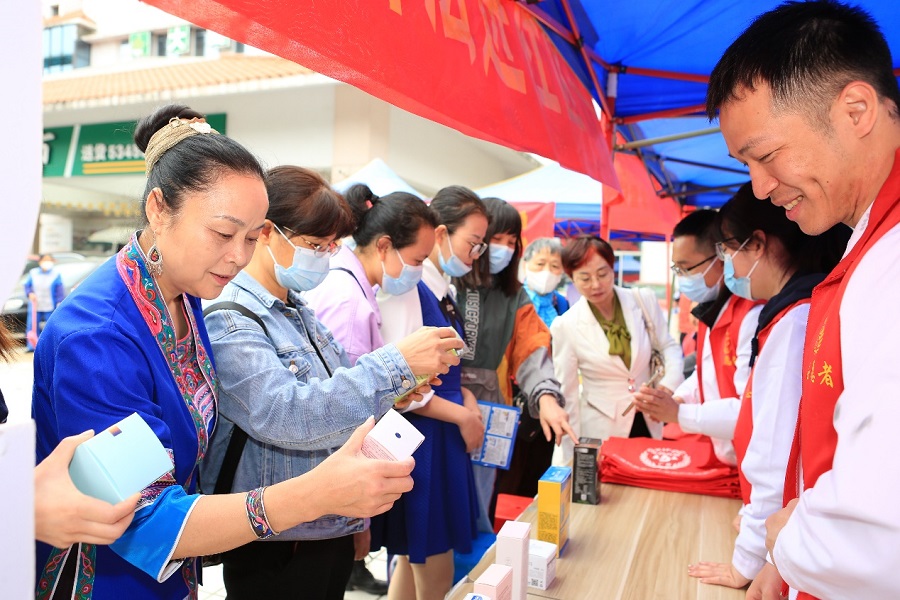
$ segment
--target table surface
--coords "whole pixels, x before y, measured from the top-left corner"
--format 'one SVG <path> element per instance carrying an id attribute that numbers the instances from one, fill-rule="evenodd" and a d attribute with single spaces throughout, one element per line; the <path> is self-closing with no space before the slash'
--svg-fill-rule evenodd
<path id="1" fill-rule="evenodd" d="M 687 575 L 687 565 L 699 561 L 730 562 L 736 533 L 731 524 L 742 503 L 737 500 L 654 490 L 602 483 L 600 505 L 571 504 L 569 542 L 557 564 L 557 578 L 547 590 L 528 587 L 528 599 L 582 600 L 587 599 L 620 600 L 737 600 L 745 598 L 745 591 L 704 584 Z M 460 600 L 472 590 L 474 580 L 496 559 L 493 545 L 463 581 L 448 596 L 448 600 Z M 517 520 L 534 523 L 537 517 L 536 501 Z M 532 527 L 532 537 L 536 537 L 536 527 Z"/>

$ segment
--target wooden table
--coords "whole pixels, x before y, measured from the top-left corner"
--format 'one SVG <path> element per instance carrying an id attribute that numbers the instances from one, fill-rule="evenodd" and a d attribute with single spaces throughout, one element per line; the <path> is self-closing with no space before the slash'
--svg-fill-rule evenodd
<path id="1" fill-rule="evenodd" d="M 604 483 L 601 487 L 601 505 L 572 504 L 568 545 L 557 563 L 557 577 L 548 590 L 529 588 L 528 597 L 533 599 L 584 600 L 738 600 L 745 598 L 745 591 L 703 584 L 687 575 L 687 565 L 699 561 L 730 562 L 736 534 L 731 524 L 740 507 L 740 501 L 698 495 L 659 491 Z M 460 600 L 472 590 L 475 579 L 494 561 L 496 549 L 492 546 L 466 579 L 446 597 L 450 600 Z M 536 501 L 517 520 L 535 523 L 537 516 Z M 536 537 L 536 527 L 532 527 L 532 537 Z"/>

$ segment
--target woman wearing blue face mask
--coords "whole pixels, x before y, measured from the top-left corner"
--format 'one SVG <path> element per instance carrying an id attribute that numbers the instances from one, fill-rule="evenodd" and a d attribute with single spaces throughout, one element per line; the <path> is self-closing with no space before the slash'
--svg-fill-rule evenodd
<path id="1" fill-rule="evenodd" d="M 282 166 L 268 171 L 265 182 L 270 206 L 251 263 L 228 284 L 217 299 L 205 303 L 206 320 L 220 381 L 219 425 L 212 439 L 201 478 L 204 489 L 213 490 L 220 478 L 233 475 L 232 490 L 249 490 L 306 473 L 328 457 L 368 415 L 381 416 L 392 407 L 394 398 L 412 388 L 416 376 L 444 373 L 459 360 L 446 350 L 462 346 L 452 329 L 423 329 L 404 339 L 357 358 L 355 365 L 299 294 L 315 289 L 329 274 L 329 260 L 341 249 L 334 240 L 353 231 L 354 218 L 346 201 L 315 172 L 298 167 Z M 365 530 L 365 520 L 333 515 L 283 531 L 275 539 L 243 546 L 224 554 L 224 581 L 229 598 L 290 598 L 302 590 L 304 598 L 342 599 L 354 561 L 354 534 Z M 237 451 L 241 461 L 226 468 L 226 454 Z M 233 451 L 233 441 L 246 435 L 244 446 Z"/>
<path id="2" fill-rule="evenodd" d="M 485 532 L 492 530 L 496 493 L 530 496 L 537 494 L 537 481 L 550 465 L 554 441 L 559 444 L 565 435 L 574 436 L 564 407 L 565 403 L 550 357 L 550 333 L 518 279 L 522 226 L 521 217 L 515 207 L 498 198 L 485 198 L 484 202 L 491 220 L 487 235 L 490 245 L 490 256 L 479 258 L 472 272 L 456 280 L 460 306 L 469 335 L 463 361 L 463 384 L 480 400 L 511 404 L 515 385 L 523 402 L 522 434 L 517 440 L 509 470 L 476 467 L 475 472 L 482 508 L 479 526 Z M 502 380 L 498 372 L 506 373 Z M 525 441 L 525 431 L 530 434 Z"/>
<path id="3" fill-rule="evenodd" d="M 766 562 L 765 519 L 782 507 L 785 473 L 795 430 L 803 376 L 801 363 L 811 293 L 813 289 L 838 262 L 852 231 L 842 224 L 816 237 L 805 235 L 796 223 L 789 220 L 783 208 L 756 199 L 748 183 L 719 211 L 718 219 L 721 240 L 716 245 L 717 254 L 724 264 L 724 282 L 731 292 L 743 298 L 768 301 L 760 313 L 750 360 L 751 374 L 743 394 L 733 440 L 740 474 L 744 506 L 740 513 L 741 520 L 731 564 L 701 563 L 689 566 L 689 573 L 703 582 L 739 588 L 753 580 L 756 587 L 778 575 L 773 566 Z M 747 597 L 755 597 L 752 587 Z"/>
<path id="4" fill-rule="evenodd" d="M 422 277 L 423 265 L 433 249 L 437 221 L 433 212 L 419 197 L 403 192 L 395 192 L 379 198 L 366 186 L 359 184 L 346 191 L 345 197 L 353 212 L 356 224 L 351 246 L 332 256 L 329 274 L 321 285 L 303 295 L 320 320 L 329 328 L 337 341 L 344 347 L 351 364 L 355 364 L 359 357 L 385 346 L 380 331 L 382 317 L 374 295 L 376 286 L 391 295 L 398 296 L 415 289 Z M 347 589 L 359 589 L 377 595 L 387 594 L 387 584 L 374 578 L 362 560 L 369 552 L 370 534 L 368 530 L 355 534 L 356 559 Z"/>
<path id="5" fill-rule="evenodd" d="M 478 509 L 469 451 L 482 443 L 484 427 L 474 395 L 465 393 L 460 383 L 460 370 L 455 366 L 442 380 L 427 404 L 415 403 L 407 414 L 409 419 L 426 437 L 414 456 L 418 464 L 413 472 L 414 491 L 387 513 L 372 521 L 372 546 L 385 545 L 391 554 L 399 555 L 397 567 L 391 580 L 389 597 L 442 600 L 453 584 L 453 552 L 471 552 Z M 387 342 L 423 326 L 453 326 L 463 338 L 463 321 L 450 283 L 451 275 L 467 273 L 487 246 L 484 241 L 488 225 L 487 212 L 482 202 L 472 191 L 460 186 L 451 186 L 438 191 L 430 205 L 438 220 L 430 256 L 424 263 L 423 278 L 415 290 L 399 295 L 389 295 L 384 288 L 377 293 L 383 320 L 382 333 Z"/>

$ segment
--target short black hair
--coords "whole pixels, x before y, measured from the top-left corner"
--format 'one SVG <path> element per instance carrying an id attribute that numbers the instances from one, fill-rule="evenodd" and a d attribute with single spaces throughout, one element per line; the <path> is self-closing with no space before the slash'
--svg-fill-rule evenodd
<path id="1" fill-rule="evenodd" d="M 786 211 L 767 200 L 760 201 L 754 195 L 751 184 L 747 183 L 727 202 L 722 206 L 717 216 L 716 224 L 720 240 L 735 248 L 749 239 L 753 238 L 756 231 L 762 231 L 768 239 L 777 238 L 784 249 L 784 255 L 777 258 L 786 270 L 805 274 L 816 273 L 828 273 L 839 263 L 853 230 L 845 225 L 839 224 L 819 235 L 811 236 L 804 233 L 796 223 L 787 218 Z"/>
<path id="2" fill-rule="evenodd" d="M 900 90 L 893 72 L 893 64 L 889 47 L 876 21 L 863 9 L 830 0 L 817 0 L 806 2 L 785 2 L 776 8 L 757 17 L 751 24 L 727 49 L 711 73 L 708 87 L 706 107 L 707 115 L 711 121 L 720 107 L 736 98 L 741 89 L 753 90 L 758 83 L 763 82 L 770 86 L 774 110 L 804 108 L 814 124 L 826 124 L 831 103 L 848 83 L 859 80 L 872 85 L 881 98 L 890 99 L 894 104 L 893 114 L 900 105 Z"/>
<path id="3" fill-rule="evenodd" d="M 710 252 L 714 251 L 715 244 L 718 240 L 718 231 L 716 223 L 716 211 L 708 209 L 700 209 L 689 214 L 680 221 L 675 227 L 673 231 L 673 238 L 691 236 L 695 238 L 695 242 L 698 248 L 706 250 Z"/>

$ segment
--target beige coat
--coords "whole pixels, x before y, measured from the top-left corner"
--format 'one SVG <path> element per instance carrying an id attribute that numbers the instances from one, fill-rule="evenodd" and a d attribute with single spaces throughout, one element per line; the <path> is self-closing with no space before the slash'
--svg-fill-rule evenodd
<path id="1" fill-rule="evenodd" d="M 628 330 L 631 335 L 631 366 L 628 370 L 620 357 L 608 355 L 609 343 L 605 334 L 591 311 L 586 299 L 581 298 L 565 313 L 555 319 L 551 327 L 554 366 L 557 379 L 561 382 L 572 426 L 577 436 L 604 439 L 614 436 L 627 437 L 631 429 L 635 414 L 633 410 L 623 417 L 622 413 L 632 401 L 634 395 L 628 391 L 629 379 L 633 379 L 638 387 L 650 378 L 649 365 L 651 353 L 651 342 L 643 322 L 641 309 L 631 289 L 614 287 L 620 302 Z M 669 334 L 666 318 L 652 290 L 642 288 L 640 292 L 645 307 L 656 328 L 656 335 L 666 363 L 666 373 L 659 385 L 674 390 L 683 380 L 683 358 L 680 345 Z M 555 464 L 563 464 L 572 458 L 572 444 L 570 440 L 564 440 L 563 446 L 557 450 L 554 460 Z M 647 423 L 652 435 L 657 438 L 661 437 L 663 425 L 647 418 Z"/>

